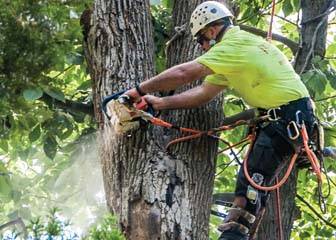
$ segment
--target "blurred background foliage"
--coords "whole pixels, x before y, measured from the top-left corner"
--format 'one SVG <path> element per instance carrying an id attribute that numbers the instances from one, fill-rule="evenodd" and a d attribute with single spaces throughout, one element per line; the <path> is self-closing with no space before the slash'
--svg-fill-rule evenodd
<path id="1" fill-rule="evenodd" d="M 95 141 L 95 122 L 91 113 L 92 103 L 91 84 L 83 54 L 82 40 L 83 36 L 79 21 L 82 12 L 92 6 L 93 0 L 2 0 L 0 4 L 0 226 L 20 218 L 28 227 L 28 234 L 40 234 L 41 239 L 49 235 L 55 239 L 62 236 L 66 239 L 78 239 L 85 231 L 87 239 L 122 239 L 115 228 L 115 220 L 111 216 L 101 219 L 106 211 L 100 170 Z M 336 92 L 336 52 L 335 29 L 336 21 L 333 14 L 329 17 L 327 49 L 326 58 L 314 57 L 312 69 L 302 74 L 302 79 L 316 102 L 318 116 L 324 124 L 326 131 L 326 145 L 336 146 Z M 312 207 L 301 201 L 296 201 L 302 213 L 293 228 L 292 239 L 312 239 L 311 236 L 318 236 L 322 239 L 329 239 L 335 235 L 336 216 L 335 171 L 335 161 L 326 158 L 325 165 L 326 171 L 330 177 L 330 196 L 327 201 L 328 212 L 322 213 L 319 209 L 314 178 L 310 172 L 305 170 L 300 171 L 298 183 L 298 195 L 302 196 Z M 172 1 L 166 0 L 153 0 L 151 8 L 152 12 L 155 43 L 156 65 L 157 73 L 165 70 L 165 45 L 172 33 L 171 19 Z M 300 0 L 280 0 L 276 6 L 276 13 L 274 31 L 294 41 L 299 42 L 300 19 L 298 12 L 300 5 Z M 268 27 L 271 0 L 236 0 L 240 7 L 236 23 L 249 25 L 264 30 Z M 238 163 L 227 153 L 219 156 L 214 192 L 233 192 Z M 226 115 L 237 113 L 247 106 L 239 99 L 228 91 L 224 107 Z M 229 142 L 237 142 L 244 134 L 247 129 L 238 128 L 223 135 Z M 12 235 L 7 235 L 8 239 L 22 238 L 24 231 L 15 225 L 4 230 L 10 230 Z M 211 239 L 217 239 L 216 225 L 222 220 L 216 217 L 211 217 Z M 279 42 L 273 41 L 290 60 L 294 58 L 289 48 Z M 101 226 L 86 230 L 88 226 L 95 222 L 101 222 Z M 325 186 L 324 193 L 328 192 L 329 187 Z M 312 211 L 311 207 L 318 212 L 319 216 Z M 54 206 L 61 210 L 49 209 Z"/>

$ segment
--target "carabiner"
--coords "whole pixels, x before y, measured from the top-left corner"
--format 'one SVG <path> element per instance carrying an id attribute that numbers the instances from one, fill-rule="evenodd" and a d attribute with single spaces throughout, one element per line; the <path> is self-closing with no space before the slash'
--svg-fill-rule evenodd
<path id="1" fill-rule="evenodd" d="M 299 137 L 300 133 L 297 126 L 297 123 L 293 121 L 291 121 L 287 126 L 287 130 L 288 136 L 291 140 L 295 140 Z M 292 125 L 295 132 L 294 135 L 291 128 Z"/>
<path id="2" fill-rule="evenodd" d="M 281 118 L 278 116 L 277 115 L 276 110 L 281 110 L 279 106 L 278 108 L 272 108 L 267 110 L 267 117 L 269 121 L 277 121 Z"/>
<path id="3" fill-rule="evenodd" d="M 304 121 L 302 117 L 300 122 L 300 117 L 299 115 L 301 114 L 302 116 L 303 114 L 299 109 L 296 113 L 296 124 L 299 128 L 303 128 L 302 127 L 304 123 Z"/>

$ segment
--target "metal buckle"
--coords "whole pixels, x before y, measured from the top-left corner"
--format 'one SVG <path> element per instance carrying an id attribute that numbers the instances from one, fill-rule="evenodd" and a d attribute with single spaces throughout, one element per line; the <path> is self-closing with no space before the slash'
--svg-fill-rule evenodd
<path id="1" fill-rule="evenodd" d="M 276 121 L 280 119 L 280 116 L 277 116 L 276 110 L 281 110 L 279 106 L 278 108 L 272 108 L 267 110 L 267 117 L 269 121 Z"/>
<path id="2" fill-rule="evenodd" d="M 295 140 L 299 137 L 300 133 L 297 126 L 297 123 L 293 121 L 291 121 L 287 126 L 287 130 L 288 136 L 291 140 Z M 294 130 L 295 130 L 295 134 L 292 133 L 291 127 L 292 125 Z"/>
<path id="3" fill-rule="evenodd" d="M 304 114 L 299 110 L 298 110 L 295 115 L 296 115 L 296 124 L 299 128 L 303 128 L 302 127 L 304 123 L 304 121 L 302 117 L 300 122 L 300 115 L 299 117 L 300 113 L 302 115 Z"/>

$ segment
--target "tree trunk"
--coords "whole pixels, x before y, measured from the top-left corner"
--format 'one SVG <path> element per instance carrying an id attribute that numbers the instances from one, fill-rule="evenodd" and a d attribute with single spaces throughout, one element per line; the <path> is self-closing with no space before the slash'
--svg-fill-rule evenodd
<path id="1" fill-rule="evenodd" d="M 138 130 L 126 136 L 116 137 L 107 120 L 102 116 L 100 106 L 102 97 L 122 89 L 128 88 L 153 75 L 153 50 L 152 29 L 148 1 L 116 0 L 117 1 L 97 0 L 91 17 L 90 26 L 84 28 L 86 55 L 93 81 L 95 113 L 100 129 L 100 155 L 102 164 L 106 197 L 109 209 L 119 217 L 121 227 L 127 239 L 147 240 L 152 239 L 208 239 L 209 216 L 215 168 L 215 161 L 217 146 L 217 142 L 207 138 L 173 146 L 170 153 L 166 151 L 165 146 L 168 141 L 177 135 L 171 130 L 149 127 L 148 131 Z M 167 111 L 162 117 L 176 124 L 198 129 L 207 129 L 218 125 L 222 117 L 221 104 L 218 100 L 203 108 L 176 112 L 172 117 L 167 118 Z M 172 64 L 195 57 L 199 51 L 196 46 L 190 44 L 191 36 L 186 37 L 174 43 L 169 50 Z M 176 26 L 188 22 L 191 12 L 200 1 L 176 1 L 174 11 Z"/>
<path id="2" fill-rule="evenodd" d="M 326 47 L 327 27 L 327 18 L 319 18 L 313 21 L 307 21 L 323 13 L 327 10 L 330 1 L 326 0 L 301 0 L 302 20 L 302 27 L 300 35 L 301 39 L 301 43 L 295 59 L 295 70 L 299 74 L 307 70 L 311 67 L 310 63 L 313 55 L 314 56 L 318 55 L 322 57 L 324 56 Z M 297 173 L 298 169 L 294 169 L 287 183 L 280 189 L 281 203 L 281 211 L 284 239 L 290 239 L 291 232 L 294 220 L 299 216 L 299 209 L 295 206 L 295 201 L 297 178 Z M 275 201 L 275 193 L 273 192 L 267 208 L 266 213 L 261 226 L 260 226 L 257 239 L 264 240 L 262 239 L 273 240 L 278 239 L 278 227 L 275 209 L 276 208 Z"/>
<path id="3" fill-rule="evenodd" d="M 148 148 L 148 134 L 144 131 L 137 131 L 124 136 L 116 136 L 108 122 L 101 113 L 101 99 L 105 96 L 136 85 L 142 80 L 154 75 L 153 53 L 154 49 L 149 1 L 117 0 L 113 1 L 103 0 L 96 0 L 91 18 L 90 26 L 86 27 L 85 42 L 85 51 L 93 82 L 95 115 L 100 128 L 99 146 L 107 204 L 110 210 L 118 216 L 121 228 L 128 239 L 148 239 L 156 234 L 155 224 L 160 220 L 146 200 L 154 193 L 146 187 L 154 182 L 149 176 L 152 165 Z"/>

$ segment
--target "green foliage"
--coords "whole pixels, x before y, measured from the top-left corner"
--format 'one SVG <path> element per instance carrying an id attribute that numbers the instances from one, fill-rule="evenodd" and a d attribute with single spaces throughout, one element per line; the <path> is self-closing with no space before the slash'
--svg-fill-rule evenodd
<path id="1" fill-rule="evenodd" d="M 286 17 L 292 13 L 294 9 L 293 4 L 292 6 L 292 1 L 290 0 L 286 0 L 288 1 L 284 1 L 282 5 L 282 10 L 285 16 Z"/>
<path id="2" fill-rule="evenodd" d="M 66 172 L 72 167 L 83 170 L 83 164 L 77 165 L 72 160 L 75 155 L 88 155 L 88 152 L 81 152 L 85 147 L 90 152 L 92 145 L 80 145 L 94 130 L 94 120 L 84 114 L 65 108 L 59 108 L 58 102 L 65 103 L 69 100 L 82 103 L 91 103 L 91 81 L 88 76 L 83 54 L 82 36 L 79 20 L 80 13 L 93 2 L 89 0 L 51 1 L 5 0 L 0 2 L 0 154 L 0 222 L 7 222 L 18 217 L 29 219 L 38 211 L 53 201 L 62 201 L 79 186 L 70 185 L 68 180 L 74 178 L 73 172 Z M 315 57 L 312 70 L 303 74 L 302 78 L 316 102 L 318 117 L 327 124 L 326 141 L 328 145 L 336 145 L 335 112 L 336 99 L 328 97 L 335 95 L 336 81 L 335 61 L 336 53 L 336 44 L 333 42 L 328 45 L 327 54 L 329 61 Z M 153 21 L 157 73 L 165 70 L 165 46 L 172 28 L 171 9 L 173 1 L 165 0 L 159 5 L 151 6 Z M 318 236 L 322 239 L 331 239 L 334 230 L 321 222 L 308 207 L 298 201 L 301 212 L 300 218 L 296 221 L 292 235 L 292 239 L 309 239 L 313 236 Z M 269 25 L 271 0 L 237 0 L 240 8 L 238 23 L 249 24 L 266 31 Z M 228 151 L 218 157 L 214 192 L 233 192 L 236 175 L 239 166 Z M 58 216 L 57 210 L 52 210 L 46 219 L 40 217 L 33 220 L 30 225 L 30 234 L 35 240 L 42 236 L 63 236 L 65 240 L 64 231 L 70 226 Z M 116 220 L 109 215 L 101 224 L 91 229 L 85 239 L 123 239 L 116 229 Z M 308 172 L 301 170 L 298 181 L 298 193 L 306 198 L 312 205 L 314 209 L 318 209 L 314 177 Z M 300 4 L 300 0 L 282 0 L 277 4 L 275 13 L 292 20 L 296 19 Z M 300 40 L 296 25 L 275 17 L 277 29 L 281 34 L 297 42 Z M 225 113 L 229 115 L 239 112 L 246 106 L 229 92 L 226 96 Z M 335 213 L 335 191 L 333 187 L 327 203 L 329 208 L 327 213 L 321 215 L 332 223 Z M 222 136 L 231 143 L 237 142 L 248 131 L 242 127 L 226 133 Z M 211 217 L 211 239 L 215 239 L 219 236 L 216 228 L 221 220 L 216 217 Z M 325 163 L 327 171 L 335 182 L 334 170 L 336 166 L 334 161 L 327 159 Z M 292 57 L 291 52 L 283 45 L 278 46 L 288 57 Z M 49 189 L 56 187 L 58 194 L 63 196 L 60 200 Z M 13 237 L 19 237 L 20 232 L 13 232 Z M 226 148 L 226 144 L 220 143 L 220 149 Z M 56 181 L 60 181 L 59 186 L 55 187 Z M 241 160 L 244 150 L 239 155 Z M 64 174 L 62 183 L 60 176 Z M 324 193 L 328 190 L 324 185 Z M 240 148 L 234 150 L 239 153 Z M 74 234 L 71 229 L 69 234 Z"/>
<path id="3" fill-rule="evenodd" d="M 109 214 L 104 217 L 101 223 L 97 223 L 96 225 L 91 227 L 88 232 L 87 236 L 81 237 L 75 231 L 72 227 L 70 221 L 61 216 L 60 210 L 56 208 L 52 208 L 49 212 L 45 217 L 39 216 L 30 220 L 30 223 L 28 224 L 26 229 L 22 229 L 22 226 L 19 227 L 15 225 L 14 226 L 10 226 L 7 230 L 0 234 L 1 239 L 8 240 L 31 239 L 36 239 L 55 240 L 59 239 L 66 240 L 77 240 L 81 239 L 86 240 L 123 240 L 125 239 L 119 230 L 115 217 Z M 26 238 L 23 237 L 26 235 Z"/>
<path id="4" fill-rule="evenodd" d="M 32 101 L 40 98 L 41 96 L 42 98 L 43 93 L 41 89 L 37 87 L 38 88 L 32 88 L 26 89 L 23 91 L 23 95 L 25 99 L 25 100 L 30 101 Z"/>
<path id="5" fill-rule="evenodd" d="M 60 130 L 64 127 L 62 122 L 54 120 L 54 111 L 56 107 L 55 101 L 65 102 L 66 98 L 75 101 L 88 101 L 91 93 L 90 86 L 83 87 L 82 83 L 87 81 L 86 67 L 83 61 L 82 36 L 81 29 L 79 25 L 79 16 L 89 1 L 69 1 L 65 3 L 58 1 L 42 1 L 14 0 L 12 1 L 1 1 L 0 6 L 0 33 L 0 80 L 1 84 L 0 89 L 0 121 L 7 124 L 1 124 L 0 131 L 2 140 L 7 142 L 7 145 L 1 144 L 2 154 L 8 154 L 12 160 L 17 157 L 26 158 L 34 157 L 30 150 L 33 144 L 43 146 L 47 156 L 52 159 L 56 156 L 56 150 L 60 147 L 58 141 L 70 136 L 73 131 L 73 136 L 81 134 L 81 129 L 92 124 L 91 120 L 74 128 L 68 124 L 64 124 L 66 130 Z M 73 125 L 78 121 L 83 123 L 84 113 L 81 117 L 69 115 L 68 119 Z M 66 131 L 68 135 L 58 136 L 52 129 L 56 127 L 50 124 L 58 124 L 57 130 Z M 70 114 L 70 110 L 64 109 L 60 110 Z M 51 97 L 51 101 L 46 101 L 46 96 Z M 81 86 L 80 90 L 76 89 Z"/>
<path id="6" fill-rule="evenodd" d="M 169 33 L 172 27 L 171 10 L 163 5 L 153 5 L 151 7 L 152 19 L 154 31 L 155 52 L 155 56 L 156 72 L 159 73 L 165 70 L 165 66 L 166 60 L 165 51 L 166 43 L 169 39 Z"/>
<path id="7" fill-rule="evenodd" d="M 107 215 L 100 224 L 91 228 L 87 237 L 83 238 L 83 240 L 123 240 L 125 239 L 121 233 L 118 229 L 118 227 L 117 222 L 115 217 L 111 215 Z"/>
<path id="8" fill-rule="evenodd" d="M 52 1 L 6 0 L 0 2 L 0 151 L 0 222 L 5 222 L 20 217 L 28 220 L 37 211 L 41 211 L 43 205 L 53 199 L 50 193 L 50 189 L 61 172 L 71 164 L 70 158 L 78 148 L 76 144 L 81 144 L 81 139 L 94 131 L 95 124 L 93 119 L 82 113 L 71 110 L 66 100 L 82 103 L 91 103 L 91 84 L 84 61 L 82 42 L 82 32 L 79 22 L 79 17 L 91 0 Z M 57 230 L 56 225 L 49 225 L 50 230 Z M 60 108 L 58 103 L 62 103 L 64 107 Z"/>
<path id="9" fill-rule="evenodd" d="M 4 164 L 0 162 L 0 201 L 11 199 L 12 193 L 12 185 L 10 181 L 9 173 Z"/>
<path id="10" fill-rule="evenodd" d="M 5 231 L 0 234 L 1 239 L 8 240 L 31 239 L 43 239 L 54 240 L 58 239 L 71 240 L 79 239 L 77 234 L 71 230 L 70 226 L 70 222 L 62 219 L 57 208 L 52 208 L 47 215 L 43 219 L 41 216 L 31 219 L 27 227 L 23 226 L 12 225 Z"/>

